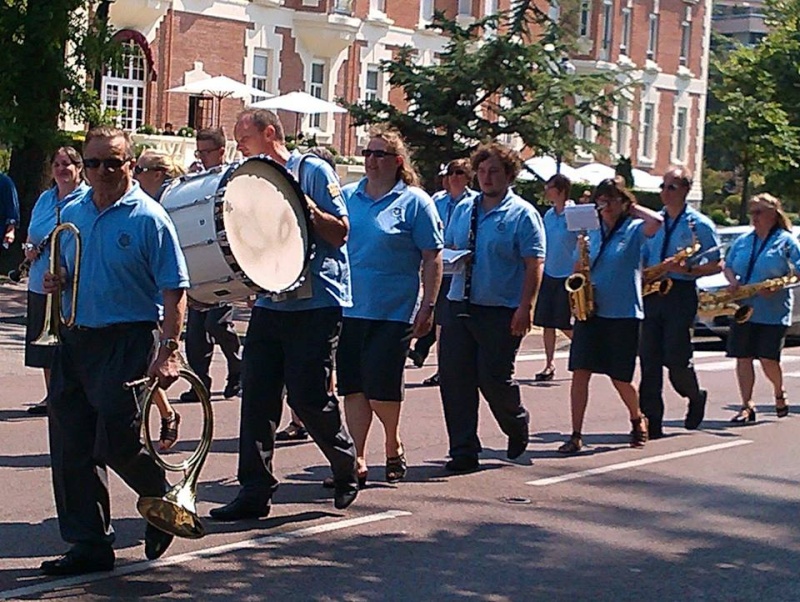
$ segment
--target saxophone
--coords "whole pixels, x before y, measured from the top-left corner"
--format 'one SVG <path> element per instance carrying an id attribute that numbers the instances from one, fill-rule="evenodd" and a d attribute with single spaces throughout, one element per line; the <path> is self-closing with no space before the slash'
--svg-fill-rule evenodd
<path id="1" fill-rule="evenodd" d="M 699 251 L 701 246 L 697 239 L 694 224 L 694 220 L 690 219 L 688 223 L 692 234 L 692 244 L 681 249 L 677 253 L 658 264 L 644 269 L 642 275 L 643 282 L 642 289 L 642 297 L 657 293 L 662 296 L 668 294 L 673 286 L 673 282 L 671 278 L 665 277 L 671 267 L 677 263 L 684 261 Z"/>
<path id="2" fill-rule="evenodd" d="M 579 267 L 577 271 L 569 276 L 565 282 L 565 287 L 569 294 L 570 311 L 577 321 L 584 321 L 593 316 L 595 312 L 594 291 L 590 278 L 589 237 L 586 230 L 582 230 L 578 236 L 577 241 L 579 257 Z"/>
<path id="3" fill-rule="evenodd" d="M 767 279 L 761 282 L 741 286 L 734 291 L 724 290 L 713 292 L 700 292 L 698 296 L 698 310 L 697 315 L 702 319 L 712 319 L 718 316 L 732 316 L 737 324 L 743 324 L 751 318 L 753 311 L 751 306 L 735 304 L 736 301 L 751 297 L 763 291 L 775 291 L 797 285 L 800 279 L 792 267 L 786 276 Z"/>

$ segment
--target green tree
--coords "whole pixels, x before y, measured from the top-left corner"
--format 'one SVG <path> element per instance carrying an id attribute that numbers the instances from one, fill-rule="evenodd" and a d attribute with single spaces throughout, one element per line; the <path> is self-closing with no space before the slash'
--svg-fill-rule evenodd
<path id="1" fill-rule="evenodd" d="M 415 48 L 401 48 L 394 60 L 381 62 L 381 68 L 392 87 L 402 89 L 409 108 L 401 109 L 378 99 L 348 106 L 356 126 L 387 122 L 401 131 L 411 149 L 415 163 L 428 183 L 433 182 L 440 162 L 467 155 L 481 141 L 515 135 L 533 152 L 568 158 L 580 147 L 596 151 L 600 146 L 574 135 L 574 124 L 579 122 L 596 130 L 600 139 L 608 132 L 613 108 L 627 84 L 618 80 L 618 74 L 611 72 L 579 72 L 566 60 L 574 49 L 574 39 L 536 7 L 532 0 L 518 0 L 512 10 L 487 17 L 463 27 L 437 11 L 430 26 L 441 30 L 448 40 L 435 65 L 419 65 Z"/>
<path id="2" fill-rule="evenodd" d="M 10 174 L 19 190 L 24 235 L 32 207 L 46 179 L 48 155 L 59 145 L 59 118 L 69 112 L 80 119 L 99 104 L 97 95 L 87 84 L 86 72 L 92 74 L 110 53 L 109 32 L 105 23 L 98 23 L 93 17 L 97 3 L 85 0 L 0 0 L 0 37 L 3 41 L 3 51 L 0 56 L 0 140 L 11 149 Z"/>
<path id="3" fill-rule="evenodd" d="M 713 83 L 708 91 L 715 110 L 708 115 L 708 128 L 706 134 L 710 148 L 724 149 L 724 159 L 716 164 L 723 167 L 728 166 L 735 168 L 742 181 L 742 187 L 738 218 L 741 223 L 747 223 L 747 203 L 750 193 L 750 181 L 755 172 L 764 175 L 796 168 L 800 150 L 798 139 L 800 130 L 778 98 L 775 74 L 765 67 L 764 47 L 751 47 L 739 46 L 722 59 L 713 60 Z"/>

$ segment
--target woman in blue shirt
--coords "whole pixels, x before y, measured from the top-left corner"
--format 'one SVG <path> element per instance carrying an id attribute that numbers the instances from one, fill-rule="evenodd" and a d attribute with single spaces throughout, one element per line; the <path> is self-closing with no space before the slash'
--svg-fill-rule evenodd
<path id="1" fill-rule="evenodd" d="M 536 381 L 552 381 L 555 373 L 554 358 L 557 329 L 561 330 L 567 338 L 572 339 L 572 328 L 568 294 L 565 287 L 566 278 L 573 272 L 573 254 L 576 247 L 577 233 L 568 231 L 566 221 L 565 208 L 567 204 L 572 182 L 562 174 L 555 174 L 545 184 L 545 199 L 553 205 L 546 213 L 543 220 L 546 234 L 547 246 L 542 284 L 536 303 L 533 324 L 543 328 L 543 340 L 546 359 L 545 369 L 534 376 Z"/>
<path id="2" fill-rule="evenodd" d="M 641 291 L 641 251 L 646 238 L 652 237 L 661 227 L 663 219 L 658 213 L 636 204 L 635 199 L 622 182 L 615 179 L 608 179 L 601 182 L 595 190 L 593 200 L 600 212 L 601 228 L 590 233 L 590 280 L 594 288 L 595 314 L 586 321 L 575 321 L 568 368 L 573 372 L 570 392 L 573 435 L 557 450 L 562 453 L 577 453 L 582 447 L 582 428 L 587 404 L 591 376 L 596 373 L 608 375 L 629 412 L 632 426 L 630 443 L 632 447 L 642 447 L 648 438 L 647 423 L 640 410 L 638 392 L 632 382 L 637 354 L 640 323 L 644 316 Z"/>
<path id="3" fill-rule="evenodd" d="M 783 385 L 783 377 L 780 359 L 791 317 L 794 294 L 791 289 L 763 290 L 742 303 L 753 309 L 750 319 L 740 325 L 732 319 L 728 343 L 728 356 L 736 358 L 736 374 L 743 406 L 730 422 L 738 424 L 756 421 L 756 411 L 752 399 L 755 376 L 753 362 L 757 357 L 774 391 L 776 414 L 780 417 L 788 416 L 789 410 Z M 800 246 L 792 233 L 789 220 L 782 210 L 780 199 L 766 193 L 753 197 L 748 204 L 754 230 L 736 239 L 726 255 L 724 273 L 730 284 L 729 290 L 736 291 L 739 287 L 785 276 L 793 271 L 800 272 Z"/>
<path id="4" fill-rule="evenodd" d="M 355 443 L 359 484 L 363 485 L 367 479 L 366 442 L 373 415 L 377 416 L 385 429 L 386 481 L 392 483 L 402 480 L 406 473 L 406 459 L 399 431 L 400 408 L 404 395 L 404 367 L 411 337 L 423 337 L 433 327 L 433 310 L 441 281 L 443 236 L 441 224 L 432 200 L 418 185 L 418 177 L 412 166 L 403 140 L 397 131 L 379 127 L 371 129 L 369 143 L 364 151 L 366 178 L 343 189 L 351 226 L 348 239 L 353 305 L 343 310 L 344 317 L 337 355 L 338 392 L 345 397 L 345 410 L 348 427 Z M 420 267 L 422 279 L 422 294 L 420 303 Z"/>
<path id="5" fill-rule="evenodd" d="M 25 246 L 25 258 L 30 264 L 27 299 L 27 314 L 25 360 L 25 366 L 43 369 L 46 390 L 49 394 L 50 370 L 54 354 L 54 347 L 32 345 L 31 341 L 37 338 L 41 332 L 44 324 L 46 299 L 43 285 L 44 275 L 48 268 L 49 260 L 49 235 L 56 226 L 57 214 L 68 202 L 84 193 L 88 188 L 84 182 L 83 161 L 77 150 L 69 146 L 58 148 L 51 161 L 51 171 L 53 186 L 41 194 L 34 205 L 28 230 L 28 237 Z M 47 395 L 42 401 L 28 408 L 28 413 L 36 415 L 47 415 Z M 38 248 L 43 242 L 47 242 L 43 249 Z"/>

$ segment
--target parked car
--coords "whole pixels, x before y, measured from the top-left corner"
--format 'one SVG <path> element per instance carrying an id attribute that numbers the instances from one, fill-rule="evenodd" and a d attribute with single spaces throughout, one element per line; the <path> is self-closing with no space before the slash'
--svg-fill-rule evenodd
<path id="1" fill-rule="evenodd" d="M 729 331 L 731 316 L 720 316 L 709 319 L 695 318 L 695 334 L 700 335 L 712 334 L 726 339 Z M 739 236 L 750 231 L 753 226 L 732 226 L 717 229 L 720 240 L 723 257 L 726 250 Z M 715 292 L 728 287 L 728 282 L 723 273 L 719 273 L 697 279 L 698 291 Z M 795 299 L 792 316 L 792 323 L 787 333 L 788 337 L 796 338 L 800 337 L 800 299 Z M 796 238 L 800 239 L 800 227 L 793 227 L 792 231 Z"/>

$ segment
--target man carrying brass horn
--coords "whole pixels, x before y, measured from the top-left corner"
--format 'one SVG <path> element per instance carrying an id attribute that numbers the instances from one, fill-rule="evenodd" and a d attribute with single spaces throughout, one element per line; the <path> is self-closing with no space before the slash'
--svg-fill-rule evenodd
<path id="1" fill-rule="evenodd" d="M 163 470 L 143 448 L 136 400 L 124 384 L 145 374 L 157 379 L 164 389 L 177 379 L 180 367 L 176 353 L 185 307 L 185 289 L 189 287 L 187 267 L 173 225 L 164 209 L 144 193 L 132 178 L 135 161 L 130 136 L 117 128 L 99 127 L 88 132 L 84 148 L 84 164 L 91 189 L 68 204 L 62 211 L 62 222 L 76 225 L 82 241 L 80 257 L 75 257 L 75 243 L 71 232 L 64 233 L 60 253 L 65 267 L 58 276 L 45 273 L 45 293 L 57 295 L 80 266 L 74 327 L 62 329 L 63 343 L 55 353 L 49 402 L 49 433 L 54 489 L 61 536 L 73 547 L 60 558 L 43 562 L 40 569 L 47 575 L 70 575 L 112 570 L 115 562 L 106 466 L 110 467 L 141 496 L 161 497 L 169 490 Z M 145 532 L 145 554 L 150 560 L 161 556 L 172 541 L 172 536 L 148 525 Z M 157 356 L 152 360 L 153 339 L 163 295 L 164 320 Z M 70 296 L 65 289 L 64 300 L 69 303 Z"/>
<path id="2" fill-rule="evenodd" d="M 792 290 L 768 285 L 745 303 L 753 308 L 750 318 L 742 323 L 732 320 L 728 342 L 728 356 L 736 358 L 736 374 L 742 402 L 742 408 L 730 421 L 737 424 L 756 422 L 756 412 L 752 397 L 755 377 L 753 361 L 757 358 L 773 388 L 777 417 L 786 417 L 789 413 L 784 387 L 780 357 L 791 318 L 794 295 Z M 754 230 L 739 237 L 732 245 L 726 256 L 725 275 L 730 283 L 729 291 L 733 292 L 752 284 L 785 277 L 793 272 L 800 272 L 800 245 L 792 233 L 789 219 L 782 210 L 780 200 L 767 193 L 754 196 L 749 203 L 749 210 Z"/>
<path id="3" fill-rule="evenodd" d="M 704 416 L 707 392 L 700 389 L 693 365 L 693 350 L 691 342 L 691 329 L 697 309 L 696 278 L 720 272 L 720 255 L 718 251 L 705 252 L 720 245 L 713 222 L 685 202 L 691 186 L 691 175 L 686 168 L 672 167 L 664 174 L 661 189 L 663 226 L 646 244 L 643 250 L 643 265 L 645 271 L 658 265 L 672 283 L 665 294 L 652 294 L 644 297 L 644 320 L 642 326 L 639 352 L 641 369 L 640 406 L 648 421 L 649 439 L 663 438 L 662 422 L 664 413 L 663 388 L 663 367 L 667 368 L 670 381 L 676 392 L 689 401 L 684 426 L 688 429 L 698 429 Z M 703 263 L 694 262 L 692 258 L 701 256 Z M 687 260 L 680 259 L 687 254 L 692 255 Z"/>

